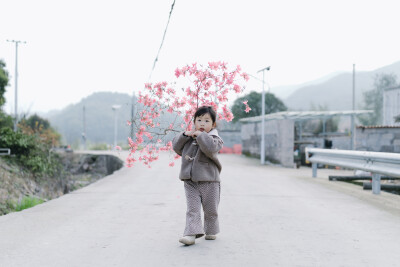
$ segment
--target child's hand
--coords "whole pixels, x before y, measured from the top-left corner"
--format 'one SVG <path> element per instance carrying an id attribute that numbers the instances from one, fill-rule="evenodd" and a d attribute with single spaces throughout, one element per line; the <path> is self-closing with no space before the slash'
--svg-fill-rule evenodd
<path id="1" fill-rule="evenodd" d="M 194 130 L 190 131 L 185 131 L 185 133 L 183 133 L 187 136 L 193 137 Z"/>
<path id="2" fill-rule="evenodd" d="M 192 135 L 194 137 L 196 137 L 202 133 L 201 131 L 194 131 Z"/>

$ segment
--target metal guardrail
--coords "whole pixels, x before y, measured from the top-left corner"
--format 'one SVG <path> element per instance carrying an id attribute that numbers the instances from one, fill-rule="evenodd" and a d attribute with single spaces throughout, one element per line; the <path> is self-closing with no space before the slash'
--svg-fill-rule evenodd
<path id="1" fill-rule="evenodd" d="M 374 194 L 379 194 L 381 188 L 380 184 L 381 176 L 385 175 L 393 177 L 400 177 L 400 154 L 396 153 L 373 152 L 365 151 L 342 150 L 330 149 L 311 148 L 307 147 L 306 150 L 306 160 L 312 163 L 312 176 L 317 177 L 317 164 L 322 164 L 343 167 L 351 169 L 362 170 L 367 171 L 372 173 L 372 190 Z"/>
<path id="2" fill-rule="evenodd" d="M 5 155 L 10 155 L 11 154 L 11 150 L 8 148 L 0 148 L 0 156 Z"/>

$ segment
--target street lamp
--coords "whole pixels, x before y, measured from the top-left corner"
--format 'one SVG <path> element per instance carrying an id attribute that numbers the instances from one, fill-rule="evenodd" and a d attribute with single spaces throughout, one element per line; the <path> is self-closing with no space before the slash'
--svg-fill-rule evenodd
<path id="1" fill-rule="evenodd" d="M 258 71 L 257 73 L 262 72 L 263 74 L 263 81 L 262 100 L 262 112 L 261 116 L 262 120 L 261 129 L 261 153 L 261 164 L 264 165 L 265 163 L 265 117 L 264 119 L 265 113 L 265 94 L 264 85 L 265 71 L 269 71 L 270 70 L 270 66 L 267 67 Z"/>
<path id="2" fill-rule="evenodd" d="M 7 42 L 11 42 L 15 43 L 15 52 L 16 50 L 15 57 L 15 114 L 14 129 L 15 133 L 17 131 L 18 115 L 18 100 L 17 102 L 18 96 L 18 47 L 19 43 L 27 43 L 24 41 L 10 40 L 6 40 Z"/>
<path id="3" fill-rule="evenodd" d="M 114 105 L 113 104 L 112 109 L 114 112 L 114 146 L 113 150 L 115 150 L 117 145 L 117 110 L 122 106 L 118 105 Z"/>
<path id="4" fill-rule="evenodd" d="M 83 106 L 83 130 L 82 135 L 84 150 L 86 150 L 86 137 L 87 139 L 86 134 L 86 115 L 85 106 Z"/>
<path id="5" fill-rule="evenodd" d="M 351 117 L 351 150 L 355 150 L 355 114 L 354 115 L 355 109 L 355 64 L 353 64 L 353 78 L 352 95 L 352 109 L 353 113 Z"/>

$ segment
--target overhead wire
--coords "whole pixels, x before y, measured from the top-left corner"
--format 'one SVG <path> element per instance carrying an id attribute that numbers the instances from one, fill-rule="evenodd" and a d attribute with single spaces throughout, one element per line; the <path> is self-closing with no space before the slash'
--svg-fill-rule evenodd
<path id="1" fill-rule="evenodd" d="M 248 75 L 257 80 L 261 82 L 262 83 L 263 83 L 268 86 L 268 90 L 270 91 L 271 89 L 269 83 L 260 79 L 257 77 L 251 74 L 248 74 Z"/>
<path id="2" fill-rule="evenodd" d="M 163 36 L 158 52 L 153 64 L 153 66 L 148 79 L 150 82 L 152 74 L 155 68 L 156 64 L 157 63 L 160 52 L 163 45 L 166 34 L 170 20 L 173 9 L 175 4 L 175 0 L 174 0 L 172 4 L 167 23 Z"/>

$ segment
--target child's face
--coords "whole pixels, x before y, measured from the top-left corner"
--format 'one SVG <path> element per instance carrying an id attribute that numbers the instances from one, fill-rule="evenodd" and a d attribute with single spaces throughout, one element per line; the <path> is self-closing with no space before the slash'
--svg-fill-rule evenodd
<path id="1" fill-rule="evenodd" d="M 195 123 L 194 121 L 196 131 L 200 131 L 210 132 L 214 126 L 214 124 L 211 118 L 210 114 L 206 113 L 201 116 L 195 118 Z"/>

